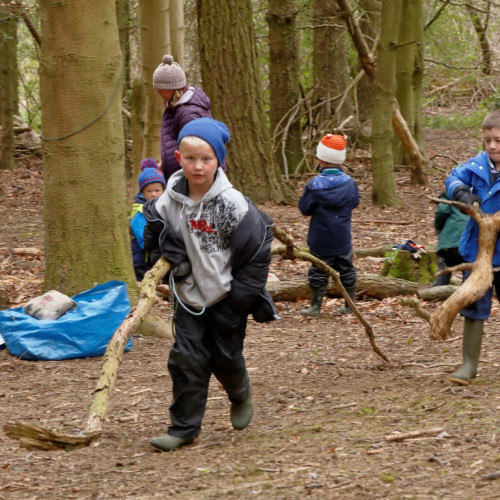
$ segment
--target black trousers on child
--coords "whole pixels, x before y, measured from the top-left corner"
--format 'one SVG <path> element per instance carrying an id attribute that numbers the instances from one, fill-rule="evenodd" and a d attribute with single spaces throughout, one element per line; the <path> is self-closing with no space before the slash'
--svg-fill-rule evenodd
<path id="1" fill-rule="evenodd" d="M 183 438 L 196 437 L 200 432 L 202 420 L 205 411 L 210 379 L 212 372 L 226 391 L 231 402 L 240 403 L 247 399 L 250 388 L 250 382 L 243 355 L 243 351 L 247 320 L 247 315 L 243 315 L 237 311 L 224 299 L 206 310 L 201 316 L 194 316 L 178 305 L 174 316 L 175 334 L 175 341 L 169 356 L 168 367 L 173 383 L 173 399 L 170 409 L 171 424 L 168 429 L 169 434 Z"/>
<path id="2" fill-rule="evenodd" d="M 353 253 L 352 248 L 348 253 L 341 255 L 327 257 L 311 252 L 312 255 L 323 261 L 329 266 L 338 272 L 340 280 L 345 289 L 353 289 L 356 285 L 356 270 L 352 263 Z M 329 276 L 323 271 L 313 265 L 309 268 L 308 275 L 308 283 L 311 288 L 320 288 L 324 289 L 327 288 Z"/>

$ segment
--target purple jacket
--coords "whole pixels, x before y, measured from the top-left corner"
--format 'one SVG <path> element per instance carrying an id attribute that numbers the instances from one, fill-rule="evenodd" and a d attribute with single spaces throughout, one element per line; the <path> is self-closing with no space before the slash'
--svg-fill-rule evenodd
<path id="1" fill-rule="evenodd" d="M 174 108 L 168 107 L 165 109 L 162 120 L 161 141 L 161 154 L 162 170 L 167 181 L 172 174 L 181 168 L 176 159 L 174 153 L 178 145 L 177 141 L 178 135 L 183 126 L 195 118 L 208 117 L 212 118 L 210 100 L 201 88 L 197 86 L 189 86 L 188 88 Z"/>

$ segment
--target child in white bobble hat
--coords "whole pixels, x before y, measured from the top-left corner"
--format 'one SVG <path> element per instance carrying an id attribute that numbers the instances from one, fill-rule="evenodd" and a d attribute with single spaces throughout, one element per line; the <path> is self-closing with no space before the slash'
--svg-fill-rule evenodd
<path id="1" fill-rule="evenodd" d="M 346 156 L 346 136 L 327 134 L 320 141 L 316 150 L 316 157 L 319 164 L 319 173 L 306 184 L 298 205 L 302 215 L 311 216 L 307 241 L 312 255 L 318 258 L 337 271 L 344 287 L 349 296 L 354 299 L 356 288 L 356 271 L 352 261 L 353 254 L 351 234 L 351 211 L 359 205 L 359 192 L 356 182 L 342 169 Z M 312 265 L 308 272 L 308 283 L 312 293 L 310 306 L 300 312 L 303 316 L 320 317 L 321 307 L 328 283 L 328 274 Z M 336 312 L 347 314 L 353 312 L 346 304 Z"/>

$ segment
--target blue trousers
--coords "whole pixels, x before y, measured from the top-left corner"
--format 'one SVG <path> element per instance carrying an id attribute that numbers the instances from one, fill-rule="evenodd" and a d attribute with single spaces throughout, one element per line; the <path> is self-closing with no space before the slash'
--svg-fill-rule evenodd
<path id="1" fill-rule="evenodd" d="M 491 311 L 493 288 L 494 287 L 496 292 L 497 298 L 500 298 L 500 272 L 494 272 L 493 285 L 480 299 L 461 310 L 460 313 L 463 317 L 474 320 L 485 320 L 489 318 Z M 464 273 L 463 282 L 470 276 L 470 271 L 465 271 Z"/>

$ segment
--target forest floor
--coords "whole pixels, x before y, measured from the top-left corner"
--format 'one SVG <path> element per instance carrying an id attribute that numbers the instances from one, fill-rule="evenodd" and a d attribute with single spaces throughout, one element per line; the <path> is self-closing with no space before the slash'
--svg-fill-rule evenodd
<path id="1" fill-rule="evenodd" d="M 357 305 L 373 329 L 377 344 L 392 361 L 387 364 L 371 349 L 364 328 L 354 316 L 337 316 L 334 310 L 342 304 L 341 299 L 327 299 L 320 319 L 303 318 L 298 312 L 309 303 L 306 297 L 293 302 L 277 302 L 281 321 L 262 325 L 249 320 L 245 353 L 254 388 L 255 418 L 245 431 L 232 430 L 229 420 L 229 404 L 221 387 L 212 379 L 202 432 L 194 444 L 169 453 L 156 452 L 147 439 L 166 432 L 171 386 L 165 363 L 172 340 L 135 336 L 133 348 L 125 354 L 101 436 L 88 447 L 72 451 L 27 450 L 0 430 L 0 499 L 17 499 L 294 499 L 312 498 L 343 499 L 500 499 L 500 309 L 496 301 L 486 326 L 478 379 L 467 387 L 453 386 L 446 377 L 461 361 L 462 318 L 456 317 L 453 336 L 444 342 L 430 342 L 428 325 L 411 310 L 400 306 L 397 297 L 380 300 L 359 298 Z M 474 155 L 480 146 L 477 135 L 461 131 L 427 130 L 426 140 L 433 167 L 429 187 L 410 185 L 408 168 L 397 168 L 397 190 L 404 204 L 401 208 L 376 207 L 371 204 L 371 179 L 367 151 L 355 150 L 348 155 L 349 171 L 360 187 L 362 201 L 353 218 L 353 234 L 355 247 L 373 247 L 410 239 L 430 247 L 437 244 L 433 229 L 434 208 L 427 195 L 440 195 L 446 173 L 456 164 Z M 60 361 L 27 361 L 13 357 L 6 348 L 0 352 L 0 423 L 21 420 L 74 433 L 84 429 L 101 365 L 101 358 Z M 0 308 L 15 307 L 40 294 L 43 280 L 43 254 L 15 254 L 13 248 L 43 248 L 41 160 L 27 158 L 15 172 L 0 171 L 0 290 L 5 301 Z M 295 206 L 262 206 L 300 244 L 305 244 L 308 223 Z M 305 278 L 307 263 L 275 260 L 271 270 L 281 279 Z M 355 260 L 358 272 L 379 273 L 381 262 L 367 258 Z M 386 435 L 427 430 L 431 433 L 398 441 L 388 441 Z M 155 308 L 166 317 L 169 305 L 163 300 Z M 430 312 L 438 305 L 424 302 Z M 303 188 L 303 179 L 297 182 L 297 193 Z"/>

